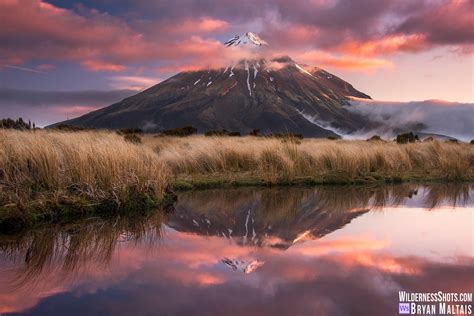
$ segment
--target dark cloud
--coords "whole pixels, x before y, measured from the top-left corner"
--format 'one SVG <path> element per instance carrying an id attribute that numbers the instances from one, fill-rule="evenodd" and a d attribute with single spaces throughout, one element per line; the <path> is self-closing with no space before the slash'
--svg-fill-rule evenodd
<path id="1" fill-rule="evenodd" d="M 441 4 L 426 8 L 418 12 L 411 14 L 404 22 L 400 24 L 396 31 L 399 33 L 416 33 L 425 35 L 429 43 L 443 45 L 474 45 L 474 1 L 462 1 L 438 2 Z"/>
<path id="2" fill-rule="evenodd" d="M 79 116 L 86 113 L 114 103 L 134 94 L 138 92 L 133 90 L 87 91 L 48 91 L 30 90 L 0 89 L 0 118 L 10 117 L 15 118 L 21 117 L 33 121 L 39 126 L 44 126 L 52 123 Z"/>
<path id="3" fill-rule="evenodd" d="M 119 101 L 126 97 L 130 96 L 136 93 L 138 91 L 130 90 L 121 90 L 99 91 L 90 90 L 88 91 L 52 91 L 30 90 L 8 89 L 0 89 L 0 114 L 2 108 L 1 104 L 11 103 L 20 106 L 69 104 L 80 105 L 103 104 L 110 104 L 114 102 Z"/>

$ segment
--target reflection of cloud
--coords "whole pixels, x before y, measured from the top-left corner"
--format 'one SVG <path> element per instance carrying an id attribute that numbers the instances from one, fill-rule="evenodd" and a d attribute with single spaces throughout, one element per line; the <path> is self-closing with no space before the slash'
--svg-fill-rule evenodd
<path id="1" fill-rule="evenodd" d="M 135 311 L 146 313 L 175 314 L 182 308 L 205 314 L 215 314 L 224 311 L 228 314 L 309 314 L 316 306 L 323 306 L 330 315 L 345 314 L 347 310 L 365 314 L 386 314 L 398 301 L 397 290 L 426 291 L 438 290 L 453 291 L 472 291 L 474 282 L 474 263 L 472 257 L 460 257 L 469 254 L 469 241 L 449 232 L 463 227 L 446 219 L 469 213 L 454 210 L 427 213 L 424 209 L 399 209 L 383 208 L 383 212 L 371 212 L 358 218 L 358 223 L 351 222 L 335 233 L 330 233 L 319 239 L 302 240 L 285 250 L 264 244 L 260 246 L 239 244 L 233 230 L 232 236 L 209 236 L 206 231 L 199 233 L 184 233 L 162 225 L 160 213 L 154 213 L 158 218 L 127 218 L 106 220 L 90 219 L 82 223 L 37 229 L 33 232 L 1 239 L 0 282 L 0 312 L 19 311 L 32 307 L 37 313 L 45 305 L 52 306 L 60 315 L 62 306 L 89 314 L 99 305 L 103 308 L 116 308 L 123 313 L 130 306 L 135 306 Z M 235 221 L 231 208 L 248 210 L 248 202 L 265 204 L 266 209 L 260 209 L 267 221 L 276 216 L 273 229 L 277 229 L 279 219 L 284 219 L 287 230 L 292 220 L 304 222 L 309 218 L 294 216 L 313 203 L 311 189 L 286 189 L 257 191 L 253 188 L 240 190 L 197 192 L 186 193 L 184 206 L 198 208 L 213 225 Z M 327 206 L 317 211 L 320 216 L 324 213 L 333 218 L 346 207 L 374 199 L 373 192 L 364 197 L 360 190 L 352 194 L 343 187 L 321 189 L 315 200 Z M 384 227 L 400 219 L 410 218 L 431 227 L 448 223 L 447 227 L 435 232 L 441 236 L 452 236 L 441 245 L 436 245 L 436 255 L 426 253 L 439 240 L 431 236 L 421 251 L 417 251 L 420 241 L 413 245 L 413 231 L 421 227 L 416 225 L 408 226 L 409 233 Z M 438 200 L 448 196 L 465 196 L 465 190 L 441 187 L 430 191 L 420 190 L 413 204 L 418 204 L 427 196 Z M 240 268 L 254 271 L 248 274 L 232 272 L 221 260 L 226 257 L 235 262 L 244 263 Z M 404 197 L 414 187 L 410 185 L 391 188 Z M 341 206 L 338 191 L 341 198 L 357 199 L 358 203 L 345 201 Z M 284 205 L 280 199 L 284 190 L 287 199 L 293 201 Z M 381 200 L 387 192 L 366 188 L 382 195 Z M 294 236 L 305 236 L 305 228 Z M 361 301 L 371 301 L 372 305 L 360 304 Z M 222 218 L 208 215 L 222 213 Z M 191 196 L 198 201 L 193 207 Z M 167 216 L 184 214 L 179 212 Z M 446 216 L 436 216 L 441 212 Z"/>
<path id="2" fill-rule="evenodd" d="M 325 255 L 331 253 L 343 252 L 358 251 L 365 251 L 372 250 L 370 251 L 380 250 L 384 249 L 388 244 L 388 242 L 379 240 L 364 239 L 360 238 L 356 238 L 352 239 L 324 240 L 319 240 L 317 243 L 317 247 L 315 247 L 314 243 L 303 243 L 294 246 L 287 251 L 298 255 L 302 255 L 308 257 L 312 257 Z"/>
<path id="3" fill-rule="evenodd" d="M 185 234 L 168 230 L 161 246 L 153 251 L 145 244 L 125 243 L 116 249 L 109 268 L 89 265 L 72 289 L 58 274 L 53 279 L 45 278 L 33 294 L 27 295 L 20 291 L 11 291 L 4 282 L 0 284 L 0 299 L 8 304 L 2 305 L 2 312 L 19 311 L 31 306 L 38 313 L 47 305 L 58 313 L 63 313 L 62 308 L 74 309 L 81 306 L 84 313 L 100 305 L 102 309 L 126 310 L 125 304 L 135 307 L 135 313 L 147 313 L 174 314 L 185 308 L 204 315 L 215 314 L 223 310 L 229 315 L 276 314 L 307 314 L 316 306 L 324 306 L 328 315 L 345 314 L 348 309 L 354 313 L 385 314 L 398 303 L 397 290 L 402 289 L 412 291 L 440 290 L 449 291 L 471 291 L 474 278 L 474 266 L 471 258 L 461 258 L 445 263 L 432 262 L 420 257 L 398 257 L 381 252 L 370 246 L 373 241 L 358 239 L 356 244 L 369 246 L 351 248 L 349 243 L 343 241 L 331 243 L 334 251 L 315 256 L 322 242 L 312 242 L 306 247 L 313 248 L 309 256 L 304 252 L 256 250 L 251 247 L 241 247 L 222 238 Z M 265 261 L 265 265 L 252 274 L 246 275 L 222 268 L 219 258 L 223 254 L 235 254 L 241 258 L 245 257 L 244 252 Z M 39 298 L 48 296 L 43 303 L 38 303 Z M 104 303 L 113 299 L 113 307 Z M 64 291 L 72 294 L 63 294 L 58 298 L 57 294 Z M 359 302 L 372 302 L 363 305 Z"/>

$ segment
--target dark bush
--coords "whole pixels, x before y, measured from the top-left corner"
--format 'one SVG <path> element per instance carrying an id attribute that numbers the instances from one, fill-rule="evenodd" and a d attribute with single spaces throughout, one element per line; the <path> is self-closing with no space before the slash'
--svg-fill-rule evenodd
<path id="1" fill-rule="evenodd" d="M 134 134 L 143 134 L 143 130 L 139 128 L 125 128 L 117 131 L 117 132 L 119 135 Z"/>
<path id="2" fill-rule="evenodd" d="M 0 122 L 0 128 L 7 129 L 27 130 L 28 130 L 32 129 L 32 125 L 30 121 L 27 123 L 21 118 L 14 120 L 10 118 L 6 118 L 8 119 L 1 119 Z M 33 129 L 35 124 L 33 122 Z"/>
<path id="3" fill-rule="evenodd" d="M 127 143 L 128 142 L 136 144 L 141 144 L 142 142 L 142 140 L 140 136 L 136 134 L 126 134 L 124 135 L 124 139 Z"/>
<path id="4" fill-rule="evenodd" d="M 273 133 L 266 135 L 266 137 L 283 138 L 291 138 L 298 139 L 302 139 L 305 137 L 301 134 L 297 133 Z"/>
<path id="5" fill-rule="evenodd" d="M 260 132 L 260 129 L 254 129 L 248 134 L 251 136 L 258 136 Z"/>
<path id="6" fill-rule="evenodd" d="M 330 140 L 338 140 L 338 138 L 334 136 L 328 136 L 327 139 Z"/>
<path id="7" fill-rule="evenodd" d="M 90 130 L 80 126 L 77 126 L 65 124 L 58 124 L 60 125 L 53 126 L 52 129 L 61 130 L 59 131 L 75 132 L 79 131 Z"/>
<path id="8" fill-rule="evenodd" d="M 471 140 L 470 143 L 472 145 L 474 145 L 474 140 Z"/>
<path id="9" fill-rule="evenodd" d="M 383 140 L 380 136 L 376 135 L 373 136 L 367 139 L 368 142 L 385 142 L 385 140 Z"/>
<path id="10" fill-rule="evenodd" d="M 178 136 L 183 137 L 192 135 L 197 133 L 197 129 L 191 126 L 184 126 L 186 127 L 175 128 L 162 131 L 163 136 L 164 135 L 171 136 Z"/>
<path id="11" fill-rule="evenodd" d="M 413 143 L 417 141 L 419 141 L 418 135 L 416 135 L 412 132 L 408 132 L 410 133 L 406 133 L 397 135 L 396 141 L 398 144 L 402 144 Z"/>
<path id="12" fill-rule="evenodd" d="M 212 130 L 208 131 L 203 135 L 208 136 L 230 136 L 239 137 L 241 136 L 240 132 L 231 132 L 224 129 L 220 130 Z"/>

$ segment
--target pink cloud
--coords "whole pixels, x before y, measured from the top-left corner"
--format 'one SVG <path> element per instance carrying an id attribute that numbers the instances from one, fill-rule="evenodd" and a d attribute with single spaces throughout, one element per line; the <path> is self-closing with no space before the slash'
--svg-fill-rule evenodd
<path id="1" fill-rule="evenodd" d="M 310 51 L 297 55 L 298 59 L 308 64 L 314 65 L 318 65 L 322 67 L 333 67 L 346 70 L 353 71 L 372 71 L 383 68 L 388 69 L 392 68 L 393 64 L 387 60 L 375 58 L 356 57 L 344 55 L 340 56 L 330 54 L 320 51 Z"/>
<path id="2" fill-rule="evenodd" d="M 81 16 L 70 10 L 62 9 L 38 0 L 27 0 L 21 3 L 12 1 L 0 3 L 0 37 L 12 41 L 12 45 L 0 46 L 0 55 L 8 57 L 0 59 L 2 63 L 11 62 L 14 55 L 16 64 L 35 59 L 62 60 L 77 62 L 92 71 L 121 71 L 127 68 L 124 64 L 138 62 L 169 59 L 173 60 L 187 58 L 193 59 L 209 57 L 211 51 L 218 45 L 218 41 L 205 39 L 197 35 L 189 37 L 188 34 L 206 33 L 225 30 L 228 23 L 222 20 L 205 17 L 194 19 L 185 19 L 183 23 L 177 21 L 168 25 L 148 30 L 149 34 L 135 30 L 118 18 L 92 10 L 86 16 Z"/>
<path id="3" fill-rule="evenodd" d="M 420 34 L 412 34 L 410 35 L 392 35 L 381 38 L 382 39 L 363 41 L 348 41 L 339 46 L 338 50 L 351 55 L 370 56 L 374 56 L 387 55 L 402 51 L 409 52 L 418 52 L 426 49 L 427 43 L 426 35 Z"/>
<path id="4" fill-rule="evenodd" d="M 229 0 L 217 3 L 209 0 L 188 0 L 185 10 L 173 1 L 165 0 L 158 3 L 140 2 L 135 5 L 134 12 L 125 18 L 82 7 L 77 10 L 64 9 L 40 0 L 2 0 L 0 6 L 0 65 L 13 65 L 20 66 L 30 61 L 40 60 L 51 64 L 58 61 L 74 62 L 91 71 L 105 71 L 118 72 L 150 62 L 160 62 L 164 70 L 179 69 L 192 69 L 223 62 L 222 44 L 216 35 L 259 29 L 274 51 L 306 52 L 305 60 L 343 69 L 362 70 L 393 67 L 382 57 L 399 52 L 417 53 L 441 45 L 451 46 L 454 51 L 464 54 L 472 52 L 474 22 L 472 18 L 474 11 L 473 1 L 431 2 L 358 0 L 322 1 L 297 2 L 258 0 L 241 5 Z M 145 19 L 140 17 L 140 12 L 157 15 L 157 19 Z"/>
<path id="5" fill-rule="evenodd" d="M 81 61 L 81 65 L 85 67 L 87 69 L 93 71 L 110 71 L 115 72 L 122 71 L 126 69 L 126 67 L 121 65 L 93 60 L 87 60 L 82 62 Z"/>
<path id="6" fill-rule="evenodd" d="M 92 106 L 82 105 L 68 105 L 64 106 L 58 106 L 52 109 L 55 112 L 59 114 L 66 115 L 73 117 L 79 116 L 84 114 L 98 109 L 102 107 L 100 106 L 96 106 L 90 105 Z"/>

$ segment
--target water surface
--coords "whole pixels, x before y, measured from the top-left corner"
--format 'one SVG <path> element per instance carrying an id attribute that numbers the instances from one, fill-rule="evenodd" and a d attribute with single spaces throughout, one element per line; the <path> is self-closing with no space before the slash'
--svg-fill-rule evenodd
<path id="1" fill-rule="evenodd" d="M 0 314 L 55 315 L 389 315 L 398 315 L 398 291 L 423 292 L 474 292 L 473 218 L 474 212 L 473 185 L 437 185 L 428 186 L 406 185 L 387 187 L 340 187 L 213 190 L 181 193 L 174 210 L 166 214 L 161 212 L 131 217 L 91 218 L 67 225 L 46 225 L 11 236 L 0 236 Z"/>

